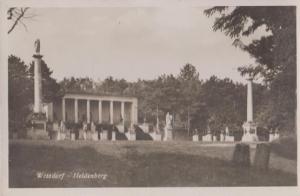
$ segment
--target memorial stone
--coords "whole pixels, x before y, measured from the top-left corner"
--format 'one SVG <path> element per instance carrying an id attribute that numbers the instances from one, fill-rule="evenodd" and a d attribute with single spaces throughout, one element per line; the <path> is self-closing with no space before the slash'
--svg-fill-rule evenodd
<path id="1" fill-rule="evenodd" d="M 172 122 L 173 118 L 172 115 L 169 114 L 169 111 L 166 115 L 166 125 L 164 129 L 164 141 L 174 140 L 173 139 L 173 127 Z"/>

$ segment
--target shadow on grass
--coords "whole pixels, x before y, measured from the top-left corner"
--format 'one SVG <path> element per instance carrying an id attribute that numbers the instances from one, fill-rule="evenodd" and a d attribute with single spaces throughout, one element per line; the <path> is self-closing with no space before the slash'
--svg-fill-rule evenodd
<path id="1" fill-rule="evenodd" d="M 125 146 L 126 150 L 121 159 L 113 155 L 110 156 L 99 153 L 94 148 L 87 146 L 75 149 L 66 149 L 62 147 L 42 145 L 25 145 L 20 143 L 10 144 L 9 163 L 9 183 L 10 187 L 110 187 L 165 187 L 188 186 L 292 186 L 296 185 L 297 179 L 296 175 L 288 174 L 278 171 L 272 170 L 265 172 L 257 171 L 251 168 L 238 168 L 231 165 L 231 163 L 223 160 L 198 155 L 190 155 L 182 153 L 155 152 L 139 154 L 136 146 Z M 107 174 L 108 176 L 106 180 L 98 179 L 75 179 L 71 177 L 74 172 L 94 173 Z M 55 173 L 67 173 L 63 180 L 53 179 L 37 179 L 37 172 Z"/>

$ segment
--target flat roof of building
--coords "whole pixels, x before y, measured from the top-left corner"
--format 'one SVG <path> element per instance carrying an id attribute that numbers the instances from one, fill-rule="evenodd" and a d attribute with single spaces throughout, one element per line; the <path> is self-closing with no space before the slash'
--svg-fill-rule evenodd
<path id="1" fill-rule="evenodd" d="M 117 94 L 111 93 L 104 93 L 96 92 L 92 92 L 74 91 L 66 91 L 63 96 L 63 97 L 67 98 L 70 97 L 70 98 L 78 96 L 76 97 L 80 97 L 87 96 L 98 98 L 100 97 L 107 98 L 119 98 L 132 99 L 136 99 L 138 98 L 133 96 L 127 95 L 122 95 L 115 93 Z"/>

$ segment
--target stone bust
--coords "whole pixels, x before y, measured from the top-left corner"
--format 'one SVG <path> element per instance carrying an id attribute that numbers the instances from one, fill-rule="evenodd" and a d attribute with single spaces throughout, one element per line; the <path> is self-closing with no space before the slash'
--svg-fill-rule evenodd
<path id="1" fill-rule="evenodd" d="M 35 52 L 38 54 L 40 53 L 40 41 L 41 40 L 37 39 L 36 40 L 34 43 Z"/>

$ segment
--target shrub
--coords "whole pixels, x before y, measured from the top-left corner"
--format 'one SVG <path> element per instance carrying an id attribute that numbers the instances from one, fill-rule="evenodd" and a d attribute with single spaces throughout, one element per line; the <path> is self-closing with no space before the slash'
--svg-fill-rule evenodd
<path id="1" fill-rule="evenodd" d="M 271 144 L 271 151 L 276 154 L 280 156 L 284 157 L 288 159 L 296 160 L 297 158 L 297 137 L 294 135 L 290 135 L 288 136 L 284 136 L 278 139 L 279 140 L 274 140 Z"/>

